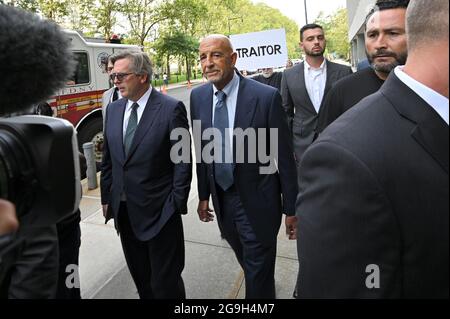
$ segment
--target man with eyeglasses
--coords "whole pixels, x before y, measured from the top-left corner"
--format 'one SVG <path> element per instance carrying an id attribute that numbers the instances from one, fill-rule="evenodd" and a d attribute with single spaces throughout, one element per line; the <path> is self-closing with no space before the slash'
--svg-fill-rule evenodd
<path id="1" fill-rule="evenodd" d="M 184 104 L 151 88 L 152 67 L 150 59 L 145 53 L 138 51 L 121 51 L 110 58 L 114 66 L 111 77 L 123 98 L 109 105 L 106 114 L 101 182 L 101 195 L 104 215 L 106 222 L 113 217 L 120 236 L 128 267 L 135 283 L 141 299 L 185 299 L 185 289 L 181 274 L 184 267 L 184 239 L 181 215 L 187 213 L 187 205 L 192 175 L 191 163 L 172 161 L 170 152 L 172 147 L 179 140 L 170 140 L 171 132 L 177 129 L 188 131 L 189 127 Z"/>

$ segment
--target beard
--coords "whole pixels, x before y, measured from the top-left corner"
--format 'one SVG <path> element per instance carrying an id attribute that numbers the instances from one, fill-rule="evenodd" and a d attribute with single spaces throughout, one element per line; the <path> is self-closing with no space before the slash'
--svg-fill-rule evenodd
<path id="1" fill-rule="evenodd" d="M 306 50 L 305 49 L 305 54 L 308 56 L 314 57 L 318 57 L 323 56 L 325 51 L 325 46 L 323 49 L 322 47 L 320 51 Z"/>
<path id="2" fill-rule="evenodd" d="M 407 52 L 402 52 L 398 54 L 392 51 L 384 50 L 377 50 L 376 52 L 370 53 L 366 51 L 367 58 L 370 64 L 375 71 L 382 73 L 388 74 L 398 66 L 405 64 L 407 59 Z M 383 56 L 395 58 L 393 62 L 375 62 L 375 59 L 379 56 Z"/>

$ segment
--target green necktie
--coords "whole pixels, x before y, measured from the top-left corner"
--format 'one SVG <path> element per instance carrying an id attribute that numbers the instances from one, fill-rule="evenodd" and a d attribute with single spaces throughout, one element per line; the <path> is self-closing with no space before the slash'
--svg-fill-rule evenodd
<path id="1" fill-rule="evenodd" d="M 126 157 L 127 156 L 131 147 L 133 140 L 137 127 L 138 124 L 137 109 L 139 106 L 139 104 L 135 103 L 132 106 L 132 110 L 128 123 L 125 136 L 124 143 Z"/>

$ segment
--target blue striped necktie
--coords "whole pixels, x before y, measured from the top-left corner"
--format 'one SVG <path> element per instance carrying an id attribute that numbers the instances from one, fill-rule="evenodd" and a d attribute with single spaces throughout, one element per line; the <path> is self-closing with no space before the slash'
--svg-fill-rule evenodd
<path id="1" fill-rule="evenodd" d="M 226 163 L 226 149 L 231 147 L 231 142 L 228 134 L 225 129 L 229 129 L 229 123 L 228 112 L 226 102 L 226 94 L 221 91 L 216 91 L 217 102 L 215 108 L 214 127 L 220 131 L 221 135 L 222 152 L 221 156 L 222 160 L 222 163 L 215 163 L 214 167 L 215 173 L 215 179 L 217 184 L 225 191 L 226 191 L 233 185 L 234 181 L 233 172 L 233 168 L 232 163 Z M 228 154 L 231 154 L 230 150 L 228 150 Z"/>

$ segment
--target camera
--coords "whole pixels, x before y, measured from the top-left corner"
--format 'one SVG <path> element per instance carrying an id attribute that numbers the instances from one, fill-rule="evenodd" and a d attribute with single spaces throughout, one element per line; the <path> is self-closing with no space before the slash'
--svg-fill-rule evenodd
<path id="1" fill-rule="evenodd" d="M 17 216 L 21 227 L 39 227 L 53 225 L 75 212 L 78 207 L 81 196 L 79 161 L 75 129 L 68 121 L 61 119 L 31 115 L 8 118 L 0 118 L 0 198 L 8 200 L 15 204 Z M 11 235 L 0 239 L 0 284 L 6 276 L 11 267 L 20 256 L 23 245 L 26 244 L 26 238 L 16 238 Z"/>
<path id="2" fill-rule="evenodd" d="M 0 198 L 7 199 L 16 205 L 17 214 L 20 224 L 39 226 L 45 226 L 56 223 L 75 211 L 78 207 L 81 195 L 79 163 L 76 134 L 72 125 L 63 119 L 35 116 L 21 116 L 10 118 L 0 119 Z"/>
<path id="3" fill-rule="evenodd" d="M 22 115 L 29 113 L 33 105 L 45 101 L 66 83 L 75 70 L 75 61 L 70 49 L 70 41 L 56 24 L 41 18 L 35 14 L 7 5 L 0 5 L 0 73 L 10 75 L 0 80 L 0 197 L 15 204 L 19 227 L 18 233 L 0 236 L 0 289 L 3 279 L 21 255 L 22 250 L 26 250 L 28 242 L 33 240 L 27 231 L 32 228 L 49 227 L 68 217 L 78 209 L 81 193 L 78 146 L 75 130 L 72 124 L 62 119 L 42 116 Z"/>

